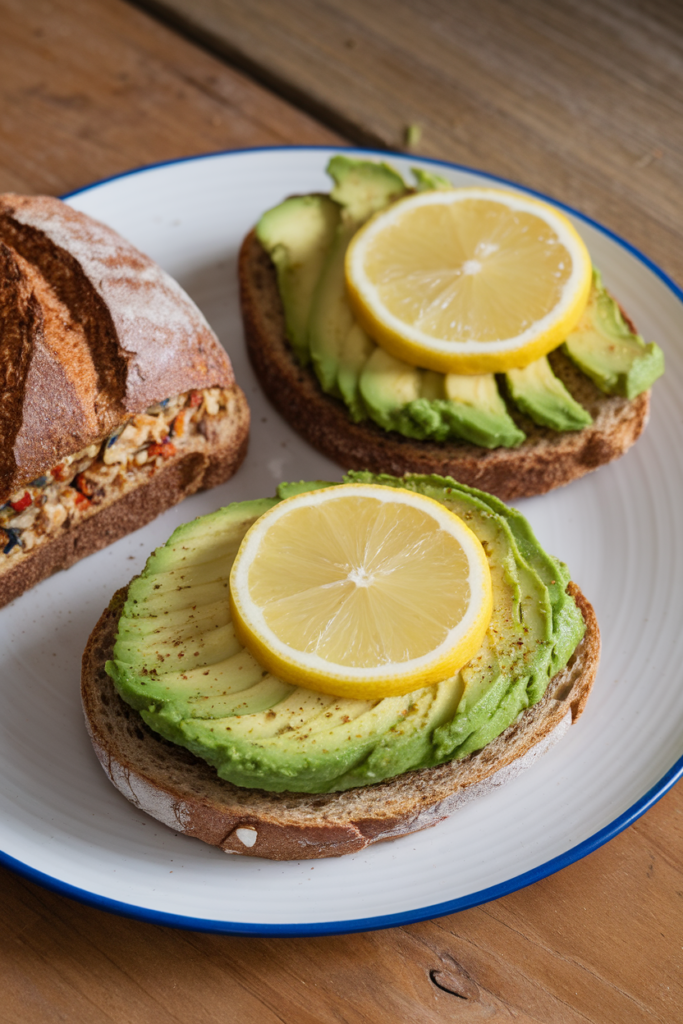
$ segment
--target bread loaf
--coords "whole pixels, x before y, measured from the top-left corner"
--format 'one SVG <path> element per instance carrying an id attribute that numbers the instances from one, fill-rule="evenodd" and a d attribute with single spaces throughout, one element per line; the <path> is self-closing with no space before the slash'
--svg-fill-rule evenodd
<path id="1" fill-rule="evenodd" d="M 0 606 L 54 571 L 131 531 L 195 490 L 222 482 L 234 472 L 246 452 L 249 418 L 245 397 L 235 382 L 230 361 L 199 309 L 170 276 L 111 229 L 53 198 L 5 195 L 0 196 L 0 451 Z M 126 443 L 105 466 L 105 449 L 124 434 Z M 117 457 L 126 446 L 127 460 Z"/>

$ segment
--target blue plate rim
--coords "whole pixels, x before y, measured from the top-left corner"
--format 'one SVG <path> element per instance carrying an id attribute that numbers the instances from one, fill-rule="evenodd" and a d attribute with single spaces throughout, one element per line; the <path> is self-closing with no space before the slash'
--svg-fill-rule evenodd
<path id="1" fill-rule="evenodd" d="M 299 924 L 282 924 L 233 922 L 190 917 L 141 907 L 89 892 L 35 869 L 0 850 L 0 863 L 31 881 L 57 893 L 96 908 L 149 923 L 189 930 L 236 935 L 271 937 L 309 937 L 377 930 L 406 925 L 447 915 L 495 900 L 541 880 L 595 851 L 634 822 L 663 797 L 683 775 L 683 755 L 647 792 L 610 823 L 572 848 L 534 868 L 491 887 L 447 901 L 398 913 L 334 922 L 310 922 Z M 493 181 L 502 183 L 549 202 L 587 223 L 630 253 L 656 275 L 683 304 L 683 291 L 668 274 L 637 248 L 617 234 L 578 210 L 539 191 L 525 187 L 512 180 L 466 165 L 411 154 L 366 148 L 322 145 L 294 145 L 253 147 L 218 151 L 172 159 L 138 167 L 84 186 L 60 197 L 65 200 L 121 179 L 178 164 L 254 152 L 311 151 L 335 152 L 342 149 L 361 154 L 390 158 L 413 157 L 420 162 L 479 175 Z"/>

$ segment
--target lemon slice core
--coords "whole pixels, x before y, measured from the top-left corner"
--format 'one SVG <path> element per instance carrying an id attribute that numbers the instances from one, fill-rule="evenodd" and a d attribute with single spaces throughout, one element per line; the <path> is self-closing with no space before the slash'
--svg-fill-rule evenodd
<path id="1" fill-rule="evenodd" d="M 427 192 L 405 198 L 377 215 L 354 236 L 346 256 L 346 276 L 349 298 L 359 323 L 385 350 L 409 363 L 447 373 L 489 373 L 524 367 L 559 345 L 577 324 L 588 300 L 592 271 L 590 256 L 578 233 L 560 211 L 538 200 L 497 189 L 462 188 L 449 191 Z"/>
<path id="2" fill-rule="evenodd" d="M 492 612 L 491 577 L 482 544 L 461 520 L 436 501 L 409 491 L 376 485 L 348 484 L 297 495 L 272 508 L 253 525 L 242 542 L 229 579 L 231 608 L 238 638 L 264 666 L 284 680 L 322 692 L 367 699 L 403 694 L 452 675 L 474 656 L 480 646 Z"/>

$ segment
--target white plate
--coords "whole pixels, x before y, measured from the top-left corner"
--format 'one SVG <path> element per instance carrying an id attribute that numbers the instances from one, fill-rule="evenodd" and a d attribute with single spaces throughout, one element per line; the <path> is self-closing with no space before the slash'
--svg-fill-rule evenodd
<path id="1" fill-rule="evenodd" d="M 70 204 L 112 225 L 174 275 L 200 305 L 228 350 L 253 412 L 250 455 L 234 479 L 216 490 L 192 498 L 139 531 L 43 583 L 0 612 L 4 654 L 0 675 L 0 855 L 5 863 L 36 881 L 95 905 L 148 920 L 196 929 L 257 934 L 316 934 L 384 927 L 449 913 L 506 894 L 582 857 L 629 824 L 666 791 L 683 771 L 682 605 L 683 533 L 676 525 L 683 502 L 683 372 L 680 340 L 683 335 L 683 294 L 647 259 L 600 226 L 568 210 L 608 284 L 647 337 L 664 346 L 668 374 L 656 385 L 651 425 L 627 457 L 559 491 L 520 503 L 545 546 L 569 564 L 574 578 L 596 607 L 604 640 L 602 665 L 584 717 L 562 742 L 517 780 L 464 808 L 433 829 L 338 859 L 284 863 L 234 857 L 169 830 L 135 809 L 110 785 L 95 758 L 83 725 L 78 693 L 80 657 L 90 631 L 112 593 L 142 567 L 146 555 L 182 522 L 232 501 L 269 495 L 279 481 L 306 478 L 340 479 L 341 471 L 297 437 L 264 400 L 245 357 L 236 286 L 236 258 L 241 239 L 263 211 L 289 194 L 328 189 L 324 167 L 334 149 L 288 148 L 218 154 L 149 168 L 89 187 L 69 197 Z M 442 164 L 436 168 L 460 186 L 499 181 L 466 169 Z M 390 160 L 402 170 L 431 162 L 391 155 Z"/>

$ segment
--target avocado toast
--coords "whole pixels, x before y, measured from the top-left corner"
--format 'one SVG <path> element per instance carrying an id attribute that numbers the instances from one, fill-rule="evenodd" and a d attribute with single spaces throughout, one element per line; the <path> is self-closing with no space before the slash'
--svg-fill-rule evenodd
<path id="1" fill-rule="evenodd" d="M 485 546 L 494 585 L 494 615 L 479 654 L 453 678 L 400 697 L 376 701 L 342 700 L 282 683 L 266 673 L 235 640 L 226 599 L 229 571 L 243 534 L 259 515 L 293 492 L 313 489 L 317 484 L 281 485 L 276 498 L 233 505 L 180 528 L 149 560 L 143 574 L 113 600 L 92 635 L 83 660 L 83 705 L 96 753 L 112 781 L 134 803 L 172 827 L 229 851 L 284 860 L 338 855 L 437 823 L 468 798 L 510 777 L 544 751 L 581 713 L 596 671 L 600 638 L 592 608 L 570 581 L 566 567 L 543 552 L 523 517 L 489 496 L 440 477 L 378 477 L 353 473 L 350 480 L 404 488 L 432 497 L 463 518 Z"/>
<path id="2" fill-rule="evenodd" d="M 363 224 L 412 193 L 452 188 L 444 179 L 415 169 L 418 189 L 411 189 L 388 165 L 336 156 L 327 167 L 336 184 L 329 195 L 295 196 L 266 212 L 242 245 L 239 268 L 242 309 L 248 353 L 265 392 L 283 417 L 314 446 L 344 466 L 375 471 L 440 473 L 492 492 L 506 500 L 546 492 L 620 456 L 635 442 L 647 423 L 651 384 L 663 371 L 663 356 L 657 345 L 644 343 L 595 272 L 585 314 L 562 346 L 523 369 L 473 376 L 424 370 L 398 359 L 376 344 L 355 320 L 344 286 L 344 252 Z"/>

